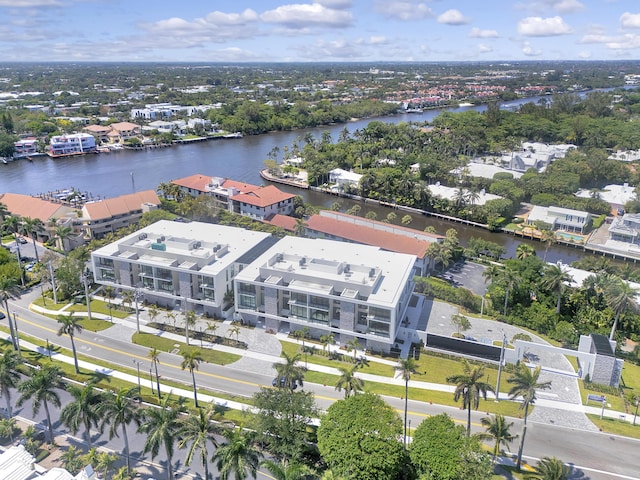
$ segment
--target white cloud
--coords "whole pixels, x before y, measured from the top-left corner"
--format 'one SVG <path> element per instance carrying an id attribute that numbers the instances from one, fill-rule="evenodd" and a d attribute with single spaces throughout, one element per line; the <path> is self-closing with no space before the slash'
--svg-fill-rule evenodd
<path id="1" fill-rule="evenodd" d="M 627 34 L 622 37 L 606 43 L 607 48 L 615 50 L 627 50 L 636 49 L 640 48 L 640 35 L 634 34 Z"/>
<path id="2" fill-rule="evenodd" d="M 369 43 L 372 45 L 379 45 L 386 44 L 388 41 L 386 37 L 384 36 L 371 36 L 369 39 Z"/>
<path id="3" fill-rule="evenodd" d="M 488 53 L 493 51 L 493 49 L 491 46 L 484 44 L 478 44 L 477 47 L 479 52 L 482 53 Z"/>
<path id="4" fill-rule="evenodd" d="M 541 50 L 534 49 L 529 43 L 530 42 L 525 42 L 522 48 L 522 53 L 526 56 L 530 56 L 528 57 L 535 56 L 539 56 L 542 54 Z"/>
<path id="5" fill-rule="evenodd" d="M 315 3 L 319 4 L 331 9 L 346 9 L 352 7 L 352 0 L 314 0 L 314 4 Z"/>
<path id="6" fill-rule="evenodd" d="M 587 60 L 591 58 L 591 52 L 587 51 L 582 51 L 578 53 L 578 58 L 582 59 Z"/>
<path id="7" fill-rule="evenodd" d="M 461 25 L 468 24 L 471 20 L 463 15 L 459 10 L 451 9 L 438 16 L 437 20 L 439 23 L 451 25 Z"/>
<path id="8" fill-rule="evenodd" d="M 272 10 L 266 11 L 259 16 L 265 22 L 279 24 L 294 29 L 302 29 L 312 26 L 321 26 L 335 28 L 341 28 L 351 26 L 353 22 L 353 18 L 350 13 L 325 7 L 319 3 L 313 4 L 294 4 L 284 5 Z"/>
<path id="9" fill-rule="evenodd" d="M 62 2 L 58 0 L 0 0 L 0 7 L 25 8 L 39 7 L 56 6 L 61 6 Z"/>
<path id="10" fill-rule="evenodd" d="M 536 1 L 525 3 L 519 3 L 515 5 L 516 9 L 539 13 L 540 14 L 548 14 L 550 9 L 558 13 L 569 14 L 585 10 L 586 8 L 584 4 L 578 0 L 536 0 Z"/>
<path id="11" fill-rule="evenodd" d="M 640 14 L 634 14 L 626 12 L 621 15 L 620 19 L 620 23 L 623 28 L 640 28 Z"/>
<path id="12" fill-rule="evenodd" d="M 545 18 L 537 17 L 528 17 L 523 19 L 518 22 L 518 33 L 525 36 L 532 36 L 536 37 L 541 36 L 554 36 L 572 33 L 571 27 L 565 23 L 561 16 L 556 16 L 554 17 Z"/>
<path id="13" fill-rule="evenodd" d="M 476 38 L 498 38 L 499 36 L 497 31 L 495 30 L 483 30 L 476 27 L 473 27 L 469 33 L 469 37 Z"/>
<path id="14" fill-rule="evenodd" d="M 427 18 L 433 17 L 433 11 L 423 2 L 411 0 L 376 0 L 374 3 L 374 7 L 376 11 L 390 18 L 406 21 L 413 20 L 421 20 Z"/>

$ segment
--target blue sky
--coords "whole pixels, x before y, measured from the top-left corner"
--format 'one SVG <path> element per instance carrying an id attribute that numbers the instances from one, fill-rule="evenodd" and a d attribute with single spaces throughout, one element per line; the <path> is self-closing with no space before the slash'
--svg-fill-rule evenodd
<path id="1" fill-rule="evenodd" d="M 183 61 L 220 62 L 409 61 L 584 60 L 640 59 L 640 0 L 250 0 L 224 1 L 207 0 L 0 0 L 0 61 Z"/>

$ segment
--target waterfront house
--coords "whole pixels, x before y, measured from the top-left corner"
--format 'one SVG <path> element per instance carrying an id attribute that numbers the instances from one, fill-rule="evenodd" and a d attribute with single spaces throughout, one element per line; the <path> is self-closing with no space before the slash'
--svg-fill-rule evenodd
<path id="1" fill-rule="evenodd" d="M 110 125 L 111 130 L 117 133 L 119 138 L 119 142 L 124 142 L 129 139 L 137 136 L 141 134 L 141 127 L 135 123 L 127 122 L 118 122 Z"/>
<path id="2" fill-rule="evenodd" d="M 351 171 L 347 171 L 339 168 L 329 171 L 329 182 L 331 190 L 336 191 L 344 191 L 350 187 L 358 189 L 359 184 L 360 180 L 363 175 L 357 174 Z"/>
<path id="3" fill-rule="evenodd" d="M 234 227 L 198 222 L 184 223 L 162 220 L 94 251 L 91 256 L 95 282 L 118 289 L 131 290 L 138 289 L 142 296 L 142 300 L 164 307 L 183 311 L 192 310 L 197 313 L 228 318 L 233 312 L 231 294 L 235 275 L 278 240 L 267 233 L 250 231 Z"/>
<path id="4" fill-rule="evenodd" d="M 387 251 L 371 246 L 320 239 L 311 239 L 288 236 L 283 238 L 238 273 L 234 282 L 234 294 L 237 318 L 252 325 L 263 325 L 269 332 L 292 331 L 308 327 L 313 337 L 330 334 L 343 345 L 355 337 L 363 347 L 377 351 L 389 352 L 397 343 L 398 335 L 406 319 L 414 287 L 413 281 L 415 256 Z"/>
<path id="5" fill-rule="evenodd" d="M 640 245 L 640 214 L 636 213 L 633 214 L 627 213 L 622 216 L 615 217 L 612 222 L 609 228 L 609 239 L 612 240 L 628 243 L 636 245 Z"/>
<path id="6" fill-rule="evenodd" d="M 15 159 L 24 158 L 34 155 L 38 153 L 38 140 L 34 138 L 26 138 L 18 141 L 14 143 L 14 152 L 13 156 Z"/>
<path id="7" fill-rule="evenodd" d="M 112 130 L 110 126 L 96 125 L 88 125 L 83 128 L 82 131 L 88 133 L 94 136 L 97 142 L 101 143 L 105 143 L 109 141 L 109 134 Z"/>
<path id="8" fill-rule="evenodd" d="M 151 190 L 148 190 L 87 203 L 82 207 L 82 221 L 83 229 L 87 238 L 100 238 L 107 234 L 128 226 L 139 221 L 143 213 L 150 211 L 159 207 L 160 201 L 155 191 Z"/>
<path id="9" fill-rule="evenodd" d="M 96 149 L 95 139 L 93 135 L 86 133 L 75 133 L 73 134 L 69 134 L 52 136 L 50 140 L 49 155 L 55 157 L 74 155 L 89 153 L 95 153 Z"/>
<path id="10" fill-rule="evenodd" d="M 552 206 L 547 207 L 539 206 L 534 206 L 529 213 L 526 222 L 529 225 L 535 225 L 541 222 L 550 225 L 553 231 L 562 231 L 578 233 L 582 234 L 587 232 L 591 225 L 592 217 L 588 212 Z"/>
<path id="11" fill-rule="evenodd" d="M 602 190 L 593 190 L 583 189 L 577 192 L 575 196 L 582 198 L 597 198 L 605 201 L 611 205 L 613 211 L 616 211 L 621 208 L 630 201 L 636 200 L 636 195 L 635 188 L 627 183 L 621 185 L 613 184 L 605 186 Z"/>
<path id="12" fill-rule="evenodd" d="M 293 213 L 295 195 L 284 192 L 272 185 L 260 187 L 245 193 L 239 193 L 229 197 L 229 202 L 228 209 L 234 213 L 250 217 L 257 220 L 265 220 L 277 214 L 286 215 Z"/>

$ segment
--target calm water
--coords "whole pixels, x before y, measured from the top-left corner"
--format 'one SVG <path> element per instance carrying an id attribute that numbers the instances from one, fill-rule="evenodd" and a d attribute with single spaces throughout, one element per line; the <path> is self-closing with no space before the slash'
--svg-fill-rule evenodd
<path id="1" fill-rule="evenodd" d="M 260 178 L 259 172 L 273 147 L 291 146 L 293 142 L 310 132 L 319 139 L 324 131 L 329 131 L 335 142 L 344 127 L 351 132 L 365 127 L 373 119 L 367 119 L 345 124 L 288 132 L 278 132 L 238 139 L 219 140 L 145 151 L 123 151 L 104 154 L 54 159 L 47 157 L 37 157 L 31 162 L 24 160 L 15 161 L 5 165 L 0 164 L 0 192 L 10 192 L 34 195 L 54 190 L 72 187 L 99 197 L 112 197 L 141 190 L 154 189 L 161 183 L 198 173 L 229 178 L 259 185 L 265 182 Z M 520 239 L 415 215 L 411 227 L 422 230 L 431 224 L 441 233 L 452 227 L 456 229 L 463 244 L 473 237 L 481 237 L 501 244 L 506 247 L 509 255 L 513 255 Z M 317 193 L 284 188 L 293 193 L 300 194 L 310 203 L 327 207 L 338 199 L 346 210 L 353 202 L 331 196 Z M 418 114 L 408 114 L 375 119 L 389 123 L 431 121 L 439 114 L 441 110 L 433 110 Z M 583 255 L 582 251 L 569 248 L 555 247 L 550 250 L 547 258 L 551 261 L 561 260 L 568 262 L 578 259 Z M 385 218 L 390 209 L 362 205 L 362 216 L 369 210 L 376 210 L 380 219 Z M 457 108 L 451 111 L 463 111 L 471 109 L 482 111 L 485 106 Z M 542 246 L 537 242 L 531 242 L 540 255 L 544 254 Z M 513 104 L 538 101 L 534 98 L 508 103 Z M 404 215 L 398 212 L 398 221 Z"/>

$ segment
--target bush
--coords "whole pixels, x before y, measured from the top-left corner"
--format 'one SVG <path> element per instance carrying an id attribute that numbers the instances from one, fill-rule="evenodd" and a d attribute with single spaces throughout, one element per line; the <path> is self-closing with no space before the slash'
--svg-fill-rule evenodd
<path id="1" fill-rule="evenodd" d="M 476 313 L 480 312 L 482 300 L 480 296 L 476 295 L 469 290 L 465 288 L 451 286 L 446 282 L 437 278 L 416 277 L 416 289 L 420 292 L 432 297 L 461 306 L 471 312 Z"/>

